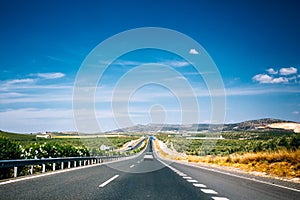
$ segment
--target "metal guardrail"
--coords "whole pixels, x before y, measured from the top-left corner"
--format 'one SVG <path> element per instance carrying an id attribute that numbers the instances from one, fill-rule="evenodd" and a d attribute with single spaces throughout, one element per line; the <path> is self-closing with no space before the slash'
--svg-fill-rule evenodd
<path id="1" fill-rule="evenodd" d="M 18 171 L 18 167 L 30 166 L 30 174 L 33 174 L 33 166 L 40 165 L 42 165 L 42 173 L 46 172 L 46 164 L 52 164 L 52 171 L 56 171 L 56 164 L 59 163 L 61 164 L 60 169 L 64 169 L 64 163 L 68 164 L 67 168 L 71 168 L 71 162 L 73 162 L 73 167 L 80 166 L 102 163 L 102 162 L 107 161 L 117 160 L 121 158 L 128 157 L 126 156 L 93 156 L 91 157 L 68 157 L 52 158 L 30 159 L 5 160 L 0 160 L 0 169 L 3 168 L 14 168 L 14 177 L 17 177 Z"/>
<path id="2" fill-rule="evenodd" d="M 17 177 L 18 173 L 18 167 L 30 166 L 29 173 L 33 175 L 34 166 L 41 165 L 42 167 L 42 173 L 46 172 L 46 164 L 48 164 L 52 165 L 52 171 L 54 171 L 58 168 L 59 170 L 63 170 L 65 166 L 65 163 L 67 163 L 67 168 L 71 168 L 71 163 L 73 163 L 73 167 L 82 166 L 101 163 L 105 161 L 110 161 L 128 157 L 129 155 L 125 156 L 121 156 L 120 155 L 116 156 L 101 156 L 79 157 L 69 157 L 51 158 L 31 159 L 27 159 L 5 160 L 0 160 L 0 170 L 4 168 L 14 168 L 14 177 Z M 135 149 L 139 148 L 146 138 L 142 139 L 139 143 L 135 145 L 134 149 Z M 56 163 L 60 163 L 60 167 L 58 167 L 57 167 Z"/>

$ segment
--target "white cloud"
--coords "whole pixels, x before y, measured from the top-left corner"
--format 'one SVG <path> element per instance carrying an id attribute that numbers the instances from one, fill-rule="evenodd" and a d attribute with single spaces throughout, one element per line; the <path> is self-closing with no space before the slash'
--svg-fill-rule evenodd
<path id="1" fill-rule="evenodd" d="M 61 78 L 65 76 L 66 75 L 60 72 L 55 72 L 57 73 L 38 73 L 35 75 L 41 78 L 50 79 L 54 79 Z"/>
<path id="2" fill-rule="evenodd" d="M 53 131 L 66 131 L 75 130 L 75 126 L 73 118 L 73 111 L 70 109 L 49 109 L 27 108 L 21 108 L 17 109 L 9 109 L 4 111 L 0 111 L 0 125 L 1 129 L 7 131 L 24 133 L 37 132 L 48 131 L 46 130 Z"/>
<path id="3" fill-rule="evenodd" d="M 294 112 L 291 113 L 297 115 L 300 113 L 298 111 L 294 111 Z"/>
<path id="4" fill-rule="evenodd" d="M 148 64 L 159 64 L 166 65 L 174 67 L 182 67 L 190 65 L 190 63 L 186 61 L 182 60 L 167 60 L 155 62 L 142 62 L 126 60 L 119 60 L 113 63 L 116 65 L 127 66 L 136 66 Z M 102 61 L 101 64 L 111 64 L 107 61 Z"/>
<path id="5" fill-rule="evenodd" d="M 271 83 L 288 83 L 289 80 L 287 78 L 283 77 L 278 77 L 280 78 L 273 78 Z"/>
<path id="6" fill-rule="evenodd" d="M 272 81 L 272 77 L 268 75 L 264 74 L 258 74 L 256 75 L 252 78 L 253 80 L 258 82 L 261 83 L 270 83 Z"/>
<path id="7" fill-rule="evenodd" d="M 270 76 L 266 74 L 258 74 L 256 75 L 252 78 L 253 80 L 258 82 L 261 83 L 265 83 L 263 84 L 270 83 L 272 84 L 277 83 L 288 83 L 289 80 L 288 79 L 284 77 L 280 77 L 276 78 Z"/>
<path id="8" fill-rule="evenodd" d="M 290 89 L 285 88 L 281 88 L 267 87 L 268 88 L 262 87 L 243 87 L 239 88 L 226 88 L 226 96 L 247 96 L 271 94 L 285 94 L 292 93 L 296 94 L 300 92 L 300 90 L 296 88 L 288 88 Z"/>
<path id="9" fill-rule="evenodd" d="M 114 65 L 129 66 L 136 66 L 145 64 L 147 63 L 135 61 L 125 60 L 118 60 L 112 63 L 116 64 Z M 108 61 L 102 61 L 101 64 L 104 64 L 107 65 L 111 63 Z"/>
<path id="10" fill-rule="evenodd" d="M 191 54 L 196 55 L 200 53 L 195 49 L 190 49 L 189 54 Z"/>
<path id="11" fill-rule="evenodd" d="M 27 78 L 25 79 L 19 79 L 9 80 L 5 82 L 5 85 L 21 84 L 28 83 L 33 83 L 34 81 L 34 79 Z"/>
<path id="12" fill-rule="evenodd" d="M 296 74 L 297 72 L 297 68 L 293 67 L 289 67 L 291 68 L 281 68 L 280 71 L 280 75 L 287 75 Z"/>
<path id="13" fill-rule="evenodd" d="M 167 61 L 160 63 L 162 64 L 174 67 L 184 67 L 190 65 L 190 63 L 186 61 L 179 61 L 176 60 L 172 61 Z"/>
<path id="14" fill-rule="evenodd" d="M 276 71 L 272 68 L 268 68 L 270 69 L 267 69 L 268 74 L 273 74 L 271 75 L 278 74 L 278 71 Z"/>
<path id="15" fill-rule="evenodd" d="M 300 83 L 300 81 L 298 80 L 300 77 L 300 75 L 297 74 L 298 69 L 294 67 L 291 67 L 287 68 L 281 68 L 279 71 L 272 68 L 267 69 L 268 74 L 258 74 L 253 77 L 252 80 L 260 83 L 267 84 L 287 83 Z"/>

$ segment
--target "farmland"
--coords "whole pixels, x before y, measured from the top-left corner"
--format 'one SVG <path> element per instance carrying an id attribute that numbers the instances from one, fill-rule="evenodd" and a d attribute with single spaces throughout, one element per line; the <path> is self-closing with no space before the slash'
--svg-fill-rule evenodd
<path id="1" fill-rule="evenodd" d="M 212 165 L 235 167 L 249 172 L 253 171 L 262 173 L 266 175 L 287 178 L 300 178 L 300 137 L 299 133 L 280 131 L 273 132 L 269 131 L 264 131 L 260 132 L 226 132 L 220 133 L 224 139 L 220 140 L 208 140 L 179 138 L 162 135 L 156 137 L 165 143 L 169 149 L 173 149 L 182 154 L 175 154 L 172 156 L 165 153 L 165 156 L 171 156 L 172 159 L 183 160 L 196 163 L 204 163 Z"/>
<path id="2" fill-rule="evenodd" d="M 173 146 L 176 150 L 176 151 L 184 153 L 188 155 L 216 155 L 223 156 L 228 155 L 234 153 L 255 152 L 264 151 L 271 151 L 283 149 L 294 150 L 299 148 L 300 144 L 300 135 L 295 133 L 289 132 L 284 133 L 276 132 L 226 132 L 222 133 L 218 133 L 225 139 L 221 140 L 207 140 L 195 139 L 189 140 L 185 138 L 181 137 L 169 137 L 166 135 L 161 135 L 156 137 L 166 143 L 168 147 Z"/>
<path id="3" fill-rule="evenodd" d="M 65 136 L 58 138 L 45 139 L 43 138 L 36 138 L 36 135 L 26 134 L 21 134 L 11 133 L 0 131 L 1 146 L 3 146 L 2 151 L 2 155 L 0 159 L 32 158 L 36 157 L 68 157 L 66 156 L 99 155 L 116 154 L 117 152 L 112 150 L 122 147 L 125 143 L 138 138 L 134 136 L 122 137 L 97 137 L 91 138 L 87 137 L 83 138 L 77 138 L 72 135 L 71 137 Z M 5 155 L 4 151 L 11 152 L 13 147 L 15 147 L 14 152 L 22 152 L 11 157 Z M 110 147 L 111 151 L 104 150 L 100 150 L 100 145 L 104 145 Z M 34 151 L 39 152 L 33 155 L 28 151 Z M 70 153 L 70 152 L 81 151 L 78 153 Z M 67 150 L 61 150 L 63 149 L 69 149 Z"/>

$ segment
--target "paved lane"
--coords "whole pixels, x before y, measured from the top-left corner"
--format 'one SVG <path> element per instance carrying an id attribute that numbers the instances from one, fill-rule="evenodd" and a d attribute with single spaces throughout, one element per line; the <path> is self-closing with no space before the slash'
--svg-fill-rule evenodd
<path id="1" fill-rule="evenodd" d="M 214 200 L 261 199 L 267 200 L 276 199 L 300 199 L 300 192 L 274 186 L 258 182 L 208 170 L 176 163 L 170 163 L 164 160 L 160 161 L 154 158 L 153 160 L 144 160 L 144 155 L 152 150 L 152 146 L 148 145 L 144 153 L 136 157 L 121 161 L 82 168 L 61 173 L 0 185 L 0 199 L 133 199 L 170 199 L 174 200 L 178 199 L 216 199 Z"/>

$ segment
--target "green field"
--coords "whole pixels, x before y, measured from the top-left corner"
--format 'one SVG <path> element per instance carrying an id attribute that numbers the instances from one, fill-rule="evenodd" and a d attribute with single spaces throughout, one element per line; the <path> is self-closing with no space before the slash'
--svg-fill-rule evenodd
<path id="1" fill-rule="evenodd" d="M 35 141 L 36 137 L 35 135 L 29 134 L 23 134 L 11 133 L 5 132 L 0 130 L 0 137 L 6 137 L 10 139 L 12 141 L 17 141 L 23 143 L 29 143 L 33 141 Z"/>
<path id="2" fill-rule="evenodd" d="M 300 145 L 300 135 L 292 132 L 269 132 L 266 131 L 262 132 L 222 132 L 215 135 L 221 135 L 226 139 L 220 140 L 210 140 L 192 139 L 188 139 L 181 137 L 170 137 L 166 135 L 160 135 L 156 137 L 161 140 L 165 142 L 170 149 L 172 147 L 179 152 L 185 153 L 188 155 L 218 155 L 222 156 L 227 155 L 234 153 L 254 152 L 265 151 L 272 151 L 281 149 L 294 150 L 299 149 Z"/>
<path id="3" fill-rule="evenodd" d="M 92 138 L 88 137 L 81 138 L 67 137 L 46 139 L 42 138 L 36 138 L 36 135 L 26 134 L 7 133 L 7 132 L 0 131 L 0 160 L 17 159 L 29 159 L 44 158 L 67 157 L 101 156 L 124 155 L 133 154 L 141 151 L 144 147 L 128 152 L 124 152 L 117 150 L 128 142 L 140 138 L 139 136 L 122 136 L 118 137 L 110 135 L 107 137 L 96 137 Z M 13 170 L 9 168 L 0 168 L 0 179 L 12 177 L 13 173 Z M 24 175 L 29 174 L 29 167 L 22 167 L 18 173 L 20 175 Z M 34 166 L 34 171 L 41 171 L 40 166 Z M 46 164 L 46 170 L 51 170 L 52 166 Z M 100 149 L 101 146 L 107 147 L 107 149 Z"/>
<path id="4" fill-rule="evenodd" d="M 121 147 L 126 143 L 132 140 L 139 138 L 138 136 L 106 137 L 88 138 L 54 138 L 48 139 L 40 138 L 36 138 L 36 135 L 26 134 L 21 134 L 11 133 L 0 131 L 0 144 L 1 148 L 0 153 L 0 160 L 5 159 L 33 158 L 36 157 L 59 157 L 78 156 L 101 155 L 113 155 L 121 153 L 115 150 Z M 100 148 L 102 144 L 109 148 L 109 150 L 101 150 Z"/>

